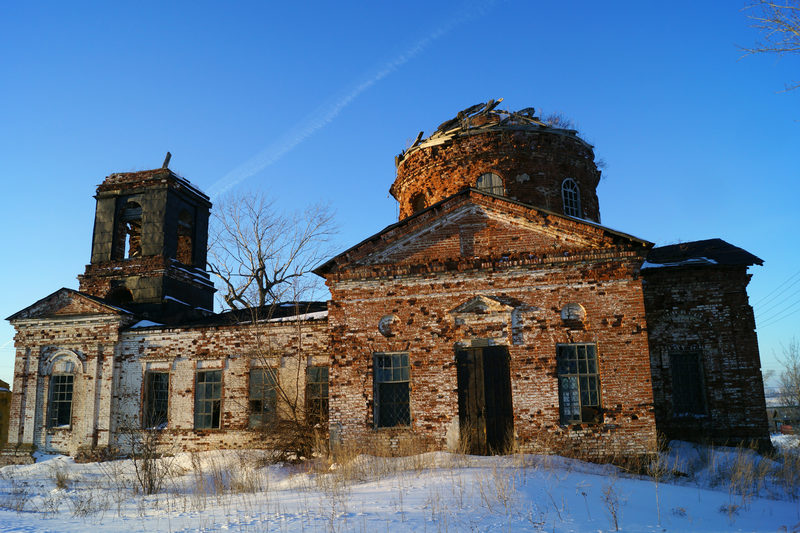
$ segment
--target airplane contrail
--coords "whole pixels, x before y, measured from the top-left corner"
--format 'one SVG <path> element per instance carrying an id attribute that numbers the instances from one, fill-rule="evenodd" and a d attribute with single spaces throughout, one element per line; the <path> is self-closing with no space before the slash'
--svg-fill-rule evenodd
<path id="1" fill-rule="evenodd" d="M 362 93 L 418 55 L 433 42 L 449 32 L 458 25 L 487 11 L 493 2 L 472 3 L 458 15 L 398 55 L 369 74 L 348 93 L 339 99 L 331 106 L 321 106 L 260 152 L 228 173 L 208 188 L 209 195 L 213 197 L 224 193 L 243 181 L 251 177 L 274 163 L 313 134 L 330 123 L 351 103 Z"/>

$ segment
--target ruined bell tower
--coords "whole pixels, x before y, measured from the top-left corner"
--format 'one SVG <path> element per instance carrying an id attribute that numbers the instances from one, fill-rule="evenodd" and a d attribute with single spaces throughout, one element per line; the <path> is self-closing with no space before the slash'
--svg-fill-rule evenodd
<path id="1" fill-rule="evenodd" d="M 163 168 L 135 172 L 110 174 L 97 188 L 95 197 L 97 201 L 91 257 L 83 275 L 78 276 L 81 291 L 155 321 L 167 323 L 202 316 L 212 312 L 214 288 L 206 269 L 209 212 L 211 205 L 209 197 L 167 167 L 168 159 Z"/>

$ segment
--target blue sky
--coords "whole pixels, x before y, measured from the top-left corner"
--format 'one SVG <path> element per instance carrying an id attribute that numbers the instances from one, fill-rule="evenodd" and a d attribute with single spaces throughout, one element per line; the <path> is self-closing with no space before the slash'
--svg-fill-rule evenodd
<path id="1" fill-rule="evenodd" d="M 502 108 L 561 112 L 571 118 L 607 165 L 598 190 L 603 224 L 660 244 L 720 237 L 763 258 L 765 266 L 751 268 L 750 296 L 756 312 L 763 367 L 778 368 L 774 357 L 800 327 L 800 260 L 797 199 L 800 195 L 800 91 L 782 92 L 785 83 L 800 79 L 800 57 L 744 56 L 737 46 L 753 44 L 756 37 L 739 2 L 407 2 L 401 4 L 286 2 L 3 3 L 0 7 L 0 240 L 1 318 L 8 316 L 61 287 L 74 287 L 90 256 L 95 186 L 111 173 L 159 167 L 167 150 L 173 152 L 171 167 L 214 197 L 225 191 L 265 191 L 289 211 L 323 200 L 333 206 L 340 229 L 336 244 L 342 250 L 396 221 L 398 207 L 387 191 L 394 178 L 394 157 L 424 129 L 427 134 L 462 108 L 503 96 Z M 0 326 L 0 379 L 10 381 L 13 373 L 13 330 L 5 320 Z"/>

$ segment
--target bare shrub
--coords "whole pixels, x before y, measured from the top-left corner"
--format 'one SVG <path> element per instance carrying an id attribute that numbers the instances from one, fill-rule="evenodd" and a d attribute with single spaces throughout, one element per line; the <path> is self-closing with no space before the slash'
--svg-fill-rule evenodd
<path id="1" fill-rule="evenodd" d="M 12 510 L 18 513 L 22 513 L 32 496 L 30 488 L 27 483 L 15 479 L 11 476 L 10 481 L 11 485 L 9 493 L 0 503 L 0 507 Z"/>
<path id="2" fill-rule="evenodd" d="M 59 467 L 53 468 L 53 479 L 56 487 L 59 489 L 65 490 L 69 488 L 69 485 L 71 481 L 69 474 L 65 469 Z"/>
<path id="3" fill-rule="evenodd" d="M 654 481 L 658 524 L 661 525 L 661 515 L 660 504 L 659 485 L 662 479 L 671 473 L 671 469 L 667 455 L 662 452 L 666 449 L 666 438 L 662 435 L 658 435 L 653 443 L 651 443 L 651 453 L 647 459 L 646 466 L 647 475 Z"/>
<path id="4" fill-rule="evenodd" d="M 161 433 L 159 429 L 153 428 L 149 429 L 129 429 L 124 433 L 127 437 L 138 488 L 146 495 L 156 494 L 161 492 L 172 475 L 172 464 L 174 457 L 164 454 L 160 451 L 161 439 Z"/>
<path id="5" fill-rule="evenodd" d="M 620 531 L 621 508 L 625 500 L 623 500 L 617 491 L 613 483 L 604 485 L 602 493 L 602 500 L 604 504 L 611 523 L 615 531 Z"/>
<path id="6" fill-rule="evenodd" d="M 791 499 L 797 500 L 800 495 L 800 453 L 794 452 L 789 450 L 783 449 L 773 456 L 775 462 L 775 466 L 770 473 L 773 479 Z"/>

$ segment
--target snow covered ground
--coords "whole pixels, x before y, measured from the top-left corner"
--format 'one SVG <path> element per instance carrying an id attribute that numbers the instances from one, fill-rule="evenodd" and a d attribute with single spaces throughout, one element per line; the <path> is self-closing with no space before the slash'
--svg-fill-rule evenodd
<path id="1" fill-rule="evenodd" d="M 273 531 L 582 531 L 719 531 L 800 531 L 800 509 L 797 464 L 793 473 L 779 463 L 761 458 L 752 452 L 726 448 L 710 449 L 684 443 L 672 443 L 671 453 L 663 455 L 662 469 L 686 475 L 665 475 L 658 483 L 651 477 L 629 474 L 616 467 L 551 456 L 523 455 L 496 457 L 477 457 L 433 452 L 405 458 L 356 457 L 344 464 L 264 465 L 260 453 L 235 451 L 180 454 L 167 460 L 171 473 L 162 477 L 165 489 L 152 497 L 138 494 L 134 464 L 128 460 L 81 464 L 62 456 L 41 456 L 36 464 L 0 468 L 0 531 L 129 532 L 237 531 L 248 532 Z M 797 437 L 783 435 L 774 442 L 797 453 Z"/>

